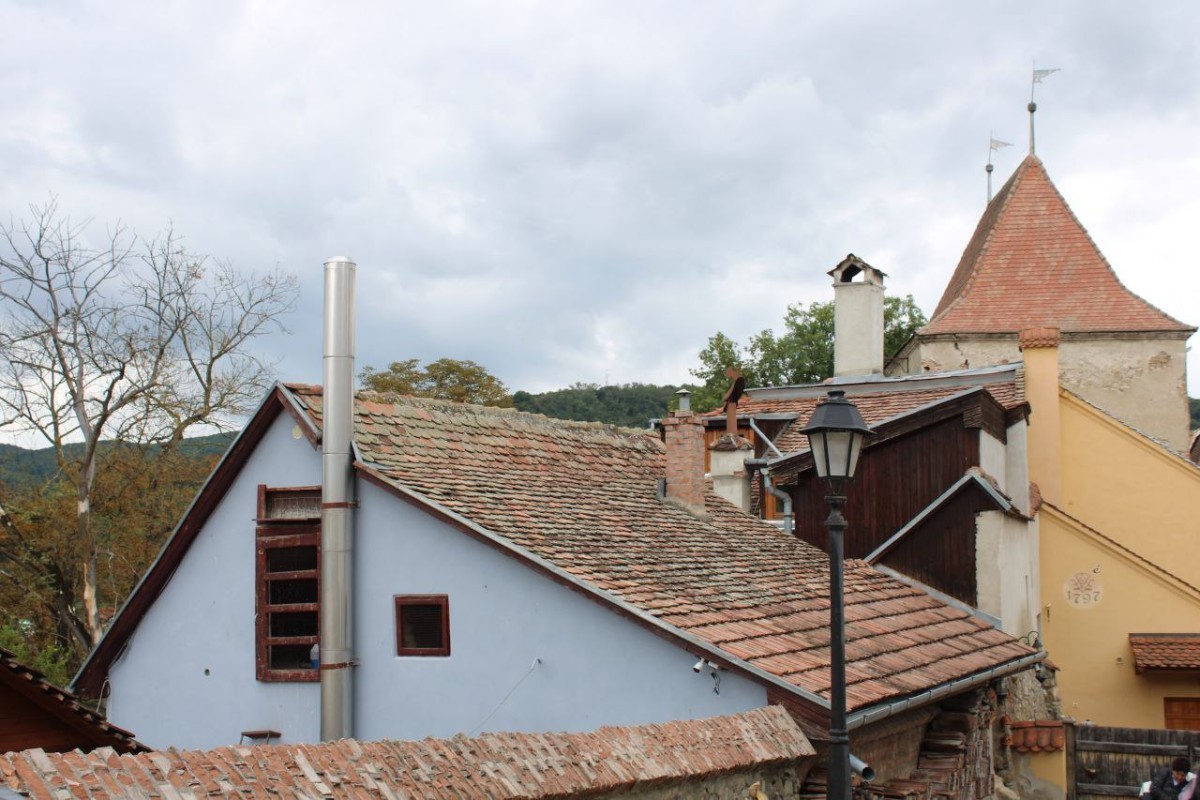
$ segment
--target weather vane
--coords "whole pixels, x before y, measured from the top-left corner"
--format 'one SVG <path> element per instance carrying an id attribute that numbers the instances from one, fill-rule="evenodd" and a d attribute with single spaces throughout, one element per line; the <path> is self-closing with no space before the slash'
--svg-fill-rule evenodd
<path id="1" fill-rule="evenodd" d="M 1035 155 L 1034 117 L 1037 107 L 1034 96 L 1036 85 L 1043 82 L 1046 77 L 1060 70 L 1059 68 L 1037 69 L 1035 60 L 1033 65 L 1031 87 L 1031 99 L 1028 105 L 1028 110 L 1030 114 L 1029 131 L 1029 151 L 1030 155 Z"/>
<path id="2" fill-rule="evenodd" d="M 994 168 L 992 162 L 992 153 L 1002 148 L 1012 146 L 1011 143 L 1005 142 L 997 139 L 990 132 L 990 140 L 987 164 L 985 168 L 987 175 L 987 201 L 990 205 L 992 198 L 992 173 Z"/>

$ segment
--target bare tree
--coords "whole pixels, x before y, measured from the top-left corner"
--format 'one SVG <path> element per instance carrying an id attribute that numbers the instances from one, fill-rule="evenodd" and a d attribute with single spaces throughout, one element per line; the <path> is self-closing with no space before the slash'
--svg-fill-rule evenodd
<path id="1" fill-rule="evenodd" d="M 292 307 L 296 292 L 295 278 L 278 273 L 248 275 L 206 257 L 188 254 L 172 230 L 153 240 L 142 240 L 122 226 L 109 231 L 101 248 L 87 245 L 87 223 L 73 225 L 53 200 L 43 207 L 32 206 L 30 218 L 0 227 L 0 429 L 34 433 L 56 450 L 60 472 L 73 486 L 77 507 L 75 535 L 82 554 L 80 585 L 82 617 L 71 629 L 94 644 L 102 634 L 97 587 L 97 544 L 92 525 L 92 506 L 100 441 L 111 438 L 172 446 L 197 425 L 227 426 L 247 410 L 266 385 L 270 371 L 248 348 L 251 339 L 280 328 L 280 317 Z M 71 458 L 64 446 L 81 442 L 82 456 Z"/>

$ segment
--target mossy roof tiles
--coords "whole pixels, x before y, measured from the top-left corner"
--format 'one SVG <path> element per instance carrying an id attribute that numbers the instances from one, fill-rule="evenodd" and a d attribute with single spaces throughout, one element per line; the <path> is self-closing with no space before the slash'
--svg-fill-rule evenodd
<path id="1" fill-rule="evenodd" d="M 366 393 L 358 395 L 356 438 L 362 461 L 389 483 L 422 496 L 551 563 L 567 573 L 808 692 L 828 696 L 828 559 L 822 551 L 746 514 L 710 493 L 702 516 L 656 498 L 657 481 L 665 472 L 665 450 L 656 432 L 555 420 L 508 410 Z M 872 661 L 854 692 L 852 708 L 877 703 L 1019 659 L 1033 651 L 981 621 L 855 560 L 846 564 L 847 627 L 850 652 L 863 651 Z M 319 424 L 322 406 L 319 387 L 294 386 L 289 389 L 301 407 Z M 966 656 L 942 641 L 974 635 Z M 952 670 L 938 668 L 939 660 L 948 655 L 958 658 Z M 879 653 L 894 654 L 893 660 L 880 661 Z"/>

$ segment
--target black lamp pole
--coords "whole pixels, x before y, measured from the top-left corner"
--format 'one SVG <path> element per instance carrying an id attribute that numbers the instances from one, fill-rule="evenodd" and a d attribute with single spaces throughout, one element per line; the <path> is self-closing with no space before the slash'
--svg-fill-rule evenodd
<path id="1" fill-rule="evenodd" d="M 845 495 L 829 494 L 826 499 L 831 511 L 826 523 L 829 536 L 830 584 L 831 687 L 830 694 L 830 750 L 827 787 L 829 800 L 850 800 L 849 740 L 847 727 L 843 566 L 844 556 L 844 532 L 848 524 L 842 513 L 846 500 Z"/>
<path id="2" fill-rule="evenodd" d="M 830 742 L 827 788 L 828 800 L 850 800 L 850 760 L 846 700 L 844 587 L 844 533 L 848 524 L 842 513 L 846 503 L 844 488 L 853 477 L 864 438 L 871 433 L 857 409 L 840 390 L 832 390 L 816 408 L 803 432 L 808 435 L 816 473 L 829 483 L 829 492 L 826 497 L 831 512 L 826 522 L 829 540 L 830 574 L 830 637 L 831 641 Z"/>

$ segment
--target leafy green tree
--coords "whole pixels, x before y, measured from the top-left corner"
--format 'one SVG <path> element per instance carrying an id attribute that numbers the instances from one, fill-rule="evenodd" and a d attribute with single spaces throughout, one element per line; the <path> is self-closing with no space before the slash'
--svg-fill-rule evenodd
<path id="1" fill-rule="evenodd" d="M 178 447 L 147 447 L 109 442 L 99 451 L 97 477 L 92 493 L 92 544 L 70 535 L 74 528 L 76 494 L 71 481 L 60 475 L 46 482 L 25 481 L 4 487 L 0 519 L 0 644 L 19 653 L 22 660 L 58 680 L 57 664 L 68 674 L 77 667 L 88 650 L 87 627 L 79 612 L 79 598 L 84 589 L 84 578 L 76 565 L 93 543 L 97 553 L 96 595 L 102 622 L 113 614 L 148 567 L 218 458 L 206 444 L 194 449 L 186 439 Z M 5 645 L 19 635 L 20 647 Z"/>
<path id="2" fill-rule="evenodd" d="M 834 369 L 834 305 L 832 301 L 812 303 L 807 307 L 797 304 L 788 307 L 781 334 L 767 328 L 752 337 L 744 348 L 722 332 L 716 333 L 699 354 L 700 367 L 691 371 L 692 375 L 704 382 L 693 393 L 692 406 L 698 410 L 710 410 L 720 404 L 729 383 L 724 371 L 731 367 L 741 369 L 748 386 L 772 386 L 817 383 L 831 376 Z M 898 351 L 914 332 L 926 322 L 925 317 L 910 295 L 903 298 L 887 297 L 884 302 L 885 353 L 889 355 Z"/>
<path id="3" fill-rule="evenodd" d="M 42 673 L 45 678 L 56 686 L 65 687 L 72 676 L 69 656 L 65 649 L 53 643 L 40 648 L 33 640 L 31 627 L 13 619 L 6 625 L 0 625 L 0 647 L 12 653 L 21 663 Z"/>
<path id="4" fill-rule="evenodd" d="M 378 392 L 387 392 L 491 406 L 512 407 L 513 400 L 504 384 L 481 365 L 473 361 L 441 358 L 422 368 L 419 359 L 409 359 L 391 363 L 386 371 L 378 371 L 369 365 L 358 375 L 363 388 Z"/>

